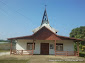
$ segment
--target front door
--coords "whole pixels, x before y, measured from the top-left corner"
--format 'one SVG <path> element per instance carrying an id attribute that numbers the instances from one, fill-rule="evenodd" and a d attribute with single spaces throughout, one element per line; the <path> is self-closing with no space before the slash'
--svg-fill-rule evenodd
<path id="1" fill-rule="evenodd" d="M 44 55 L 48 55 L 49 53 L 49 43 L 41 43 L 41 54 Z"/>

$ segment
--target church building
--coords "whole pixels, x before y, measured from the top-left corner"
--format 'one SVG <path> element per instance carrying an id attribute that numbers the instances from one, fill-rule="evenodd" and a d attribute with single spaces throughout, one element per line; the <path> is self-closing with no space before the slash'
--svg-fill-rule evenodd
<path id="1" fill-rule="evenodd" d="M 33 34 L 28 36 L 17 37 L 13 38 L 8 38 L 8 40 L 11 40 L 11 45 L 9 46 L 11 46 L 10 50 L 10 54 L 13 54 L 18 55 L 16 54 L 22 55 L 26 55 L 24 54 L 29 55 L 36 55 L 34 54 L 39 55 L 56 55 L 54 56 L 58 55 L 73 56 L 79 56 L 79 42 L 83 40 L 80 39 L 72 38 L 64 36 L 61 36 L 57 34 L 58 32 L 58 31 L 50 26 L 46 10 L 46 7 L 45 9 L 42 20 L 41 25 L 33 30 Z M 16 43 L 16 47 L 15 45 L 16 49 L 13 49 L 12 46 L 12 42 L 15 41 Z M 74 51 L 74 45 L 75 41 L 77 44 L 77 51 Z"/>

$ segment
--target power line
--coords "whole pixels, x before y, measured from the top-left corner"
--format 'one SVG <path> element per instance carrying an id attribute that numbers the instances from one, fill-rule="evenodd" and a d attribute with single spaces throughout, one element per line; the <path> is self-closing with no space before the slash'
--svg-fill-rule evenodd
<path id="1" fill-rule="evenodd" d="M 0 8 L 0 10 L 4 12 L 4 13 L 8 15 L 8 14 L 4 9 Z"/>
<path id="2" fill-rule="evenodd" d="M 33 21 L 31 19 L 17 11 L 16 11 L 11 8 L 5 3 L 2 1 L 0 1 L 1 3 L 5 5 L 9 8 L 10 8 L 10 10 L 15 12 L 27 19 L 31 21 Z M 0 9 L 6 13 L 5 11 L 0 8 Z"/>

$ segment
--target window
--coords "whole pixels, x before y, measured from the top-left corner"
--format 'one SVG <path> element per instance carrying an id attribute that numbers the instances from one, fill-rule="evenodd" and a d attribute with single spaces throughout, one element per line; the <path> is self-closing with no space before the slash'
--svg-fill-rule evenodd
<path id="1" fill-rule="evenodd" d="M 50 49 L 53 49 L 53 44 L 50 44 Z"/>
<path id="2" fill-rule="evenodd" d="M 63 44 L 61 43 L 56 43 L 56 51 L 63 51 Z"/>
<path id="3" fill-rule="evenodd" d="M 27 43 L 27 50 L 32 50 L 33 48 L 33 43 Z M 34 50 L 35 48 L 35 42 L 34 44 Z"/>

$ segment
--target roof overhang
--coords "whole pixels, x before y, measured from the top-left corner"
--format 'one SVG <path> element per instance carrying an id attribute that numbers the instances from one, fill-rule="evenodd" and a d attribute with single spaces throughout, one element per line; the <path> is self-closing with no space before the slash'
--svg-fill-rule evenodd
<path id="1" fill-rule="evenodd" d="M 28 36 L 16 37 L 15 38 L 8 38 L 8 40 L 17 40 L 17 39 L 32 39 L 32 40 L 35 39 L 35 40 L 72 40 L 76 42 L 77 41 L 77 42 L 83 41 L 82 39 L 70 38 L 70 37 L 61 36 L 56 34 L 56 33 L 53 32 L 51 30 L 44 26 L 44 27 L 43 27 L 33 34 Z M 43 29 L 45 29 L 51 32 L 51 34 L 53 34 L 53 35 L 50 35 L 50 37 L 53 36 L 53 38 L 50 39 L 45 38 L 43 39 L 42 37 L 36 38 L 37 36 L 35 36 L 36 34 L 41 33 L 43 35 L 40 31 L 42 31 Z M 44 30 L 45 31 L 45 30 Z M 46 36 L 46 35 L 45 35 Z M 49 36 L 48 37 L 49 37 Z M 55 38 L 54 38 L 55 37 Z"/>

